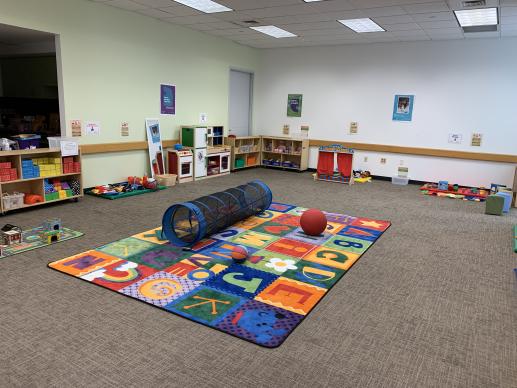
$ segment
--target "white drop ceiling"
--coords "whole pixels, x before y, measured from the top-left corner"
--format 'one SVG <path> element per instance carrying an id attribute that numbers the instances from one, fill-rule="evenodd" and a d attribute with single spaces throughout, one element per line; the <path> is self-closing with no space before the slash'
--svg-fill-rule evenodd
<path id="1" fill-rule="evenodd" d="M 170 23 L 181 25 L 191 29 L 226 38 L 241 44 L 257 48 L 268 48 L 352 44 L 405 41 L 419 41 L 488 38 L 498 38 L 512 36 L 517 36 L 517 0 L 486 0 L 486 6 L 496 6 L 499 10 L 499 25 L 497 31 L 473 33 L 464 33 L 454 16 L 453 9 L 463 9 L 461 0 L 331 0 L 307 2 L 300 0 L 215 0 L 235 11 L 210 14 L 206 14 L 171 0 L 90 0 L 92 1 L 135 12 Z M 387 32 L 366 33 L 358 34 L 340 24 L 337 19 L 371 18 Z M 297 35 L 297 37 L 279 39 L 268 36 L 248 28 L 249 26 L 274 25 Z M 250 25 L 243 22 L 251 20 L 259 23 Z"/>

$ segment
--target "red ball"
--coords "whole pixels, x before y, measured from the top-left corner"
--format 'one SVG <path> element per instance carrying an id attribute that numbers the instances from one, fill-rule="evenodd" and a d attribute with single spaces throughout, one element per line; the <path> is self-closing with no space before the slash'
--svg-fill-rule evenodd
<path id="1" fill-rule="evenodd" d="M 301 227 L 306 234 L 312 236 L 318 236 L 322 234 L 325 230 L 327 226 L 327 219 L 324 213 L 317 209 L 309 209 L 304 212 L 301 217 L 300 222 Z"/>

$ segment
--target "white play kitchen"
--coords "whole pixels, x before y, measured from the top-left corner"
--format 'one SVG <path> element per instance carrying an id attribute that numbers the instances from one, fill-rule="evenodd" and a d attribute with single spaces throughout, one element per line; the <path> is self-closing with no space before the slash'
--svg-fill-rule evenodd
<path id="1" fill-rule="evenodd" d="M 221 126 L 181 126 L 180 141 L 183 146 L 188 148 L 193 151 L 194 165 L 194 180 L 196 180 L 230 174 L 230 147 L 223 144 L 224 134 L 224 128 Z"/>

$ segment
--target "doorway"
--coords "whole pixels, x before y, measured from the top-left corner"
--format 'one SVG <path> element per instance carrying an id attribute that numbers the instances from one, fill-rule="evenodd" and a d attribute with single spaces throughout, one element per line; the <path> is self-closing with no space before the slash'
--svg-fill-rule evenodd
<path id="1" fill-rule="evenodd" d="M 229 134 L 239 137 L 244 136 L 250 136 L 251 132 L 252 108 L 253 84 L 253 74 L 248 72 L 230 69 L 230 76 L 229 109 Z"/>
<path id="2" fill-rule="evenodd" d="M 47 137 L 61 136 L 63 126 L 61 92 L 61 83 L 58 69 L 59 61 L 57 55 L 57 49 L 56 35 L 50 33 L 2 24 L 0 24 L 0 138 L 13 139 L 25 138 L 38 139 L 39 147 L 47 147 Z M 18 147 L 30 147 L 23 143 Z"/>

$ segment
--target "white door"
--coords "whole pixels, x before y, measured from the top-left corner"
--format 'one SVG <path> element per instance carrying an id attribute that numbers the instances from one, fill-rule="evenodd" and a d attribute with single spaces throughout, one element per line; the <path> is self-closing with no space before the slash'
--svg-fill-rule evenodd
<path id="1" fill-rule="evenodd" d="M 207 146 L 207 128 L 205 127 L 196 127 L 195 130 L 195 135 L 194 148 L 206 148 Z"/>
<path id="2" fill-rule="evenodd" d="M 235 70 L 230 70 L 230 85 L 229 108 L 229 134 L 237 136 L 249 136 L 251 131 L 252 93 L 253 74 Z"/>
<path id="3" fill-rule="evenodd" d="M 205 147 L 200 149 L 195 149 L 194 162 L 195 177 L 197 178 L 199 177 L 203 177 L 207 175 L 206 154 L 207 151 Z"/>

